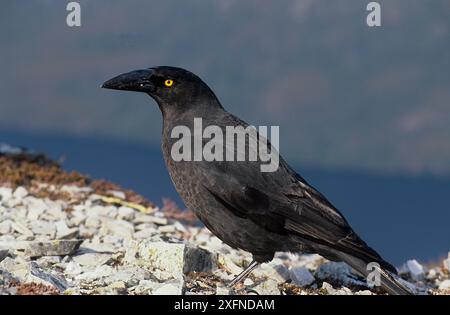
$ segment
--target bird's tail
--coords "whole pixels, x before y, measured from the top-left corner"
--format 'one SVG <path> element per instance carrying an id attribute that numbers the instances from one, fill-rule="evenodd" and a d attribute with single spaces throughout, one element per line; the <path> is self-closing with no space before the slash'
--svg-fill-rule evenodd
<path id="1" fill-rule="evenodd" d="M 385 289 L 389 294 L 398 295 L 411 295 L 415 294 L 412 289 L 413 288 L 408 287 L 407 282 L 402 279 L 397 275 L 383 268 L 380 264 L 376 262 L 368 268 L 368 264 L 371 262 L 365 262 L 361 259 L 342 252 L 337 254 L 341 259 L 359 273 L 365 277 L 370 277 L 370 274 L 374 275 L 374 277 L 379 277 L 379 285 Z M 376 285 L 376 279 L 369 279 L 374 281 Z M 372 274 L 374 272 L 377 274 Z"/>

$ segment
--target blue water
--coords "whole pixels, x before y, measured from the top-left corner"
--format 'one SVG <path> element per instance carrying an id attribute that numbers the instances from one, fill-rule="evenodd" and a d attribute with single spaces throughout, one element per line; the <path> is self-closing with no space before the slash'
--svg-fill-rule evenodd
<path id="1" fill-rule="evenodd" d="M 372 174 L 355 170 L 326 170 L 315 168 L 302 167 L 297 169 L 306 179 L 329 198 L 344 214 L 357 232 L 373 247 L 394 264 L 398 265 L 411 258 L 424 262 L 436 261 L 446 255 L 450 248 L 450 177 L 393 175 Z M 173 187 L 165 168 L 159 146 L 147 147 L 120 142 L 59 136 L 37 135 L 7 131 L 0 131 L 0 142 L 23 146 L 49 155 L 56 160 L 63 158 L 63 167 L 67 170 L 74 170 L 91 175 L 94 178 L 103 178 L 140 193 L 159 205 L 163 197 L 169 197 L 182 205 L 181 201 Z"/>

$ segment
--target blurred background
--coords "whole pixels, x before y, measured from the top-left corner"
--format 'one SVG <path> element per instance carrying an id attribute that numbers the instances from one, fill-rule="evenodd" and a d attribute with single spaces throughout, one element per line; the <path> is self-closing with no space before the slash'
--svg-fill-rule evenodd
<path id="1" fill-rule="evenodd" d="M 398 0 L 380 1 L 382 27 L 369 28 L 366 24 L 368 0 L 289 0 L 285 1 L 191 0 L 142 1 L 130 0 L 80 1 L 82 26 L 71 28 L 66 25 L 66 0 L 3 0 L 0 17 L 0 142 L 27 147 L 37 152 L 43 152 L 62 162 L 64 168 L 106 179 L 135 190 L 160 205 L 164 196 L 181 203 L 166 171 L 160 150 L 161 118 L 158 108 L 147 95 L 100 90 L 100 84 L 111 77 L 130 70 L 159 65 L 182 66 L 199 75 L 211 86 L 227 109 L 254 125 L 280 125 L 280 149 L 286 160 L 342 210 L 357 232 L 389 260 L 399 264 L 412 257 L 430 263 L 443 257 L 450 247 L 450 0 Z"/>

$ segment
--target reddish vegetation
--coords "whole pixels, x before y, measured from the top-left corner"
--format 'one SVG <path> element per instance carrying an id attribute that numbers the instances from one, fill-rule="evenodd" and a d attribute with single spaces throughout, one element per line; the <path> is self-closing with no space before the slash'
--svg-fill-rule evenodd
<path id="1" fill-rule="evenodd" d="M 87 185 L 89 181 L 88 177 L 75 172 L 69 173 L 65 172 L 57 163 L 49 159 L 43 155 L 20 154 L 10 155 L 0 155 L 0 182 L 8 183 L 13 186 L 31 186 L 36 181 L 58 185 L 71 184 L 81 186 Z"/>
<path id="2" fill-rule="evenodd" d="M 154 207 L 154 205 L 141 195 L 137 194 L 130 190 L 123 190 L 120 186 L 101 180 L 92 180 L 86 175 L 75 172 L 67 172 L 63 170 L 59 164 L 41 154 L 35 155 L 24 153 L 20 154 L 0 154 L 0 183 L 5 183 L 13 188 L 20 186 L 25 186 L 37 197 L 47 197 L 51 199 L 70 199 L 70 194 L 63 191 L 37 188 L 38 183 L 44 183 L 56 186 L 68 185 L 85 186 L 89 186 L 93 189 L 95 193 L 106 196 L 113 196 L 110 191 L 122 191 L 125 195 L 127 201 L 139 204 L 148 207 Z"/>
<path id="3" fill-rule="evenodd" d="M 164 198 L 163 201 L 163 206 L 161 210 L 164 213 L 165 217 L 176 220 L 181 221 L 188 224 L 194 225 L 198 223 L 198 219 L 194 213 L 194 212 L 188 209 L 182 210 L 179 208 L 175 202 L 169 199 Z"/>
<path id="4" fill-rule="evenodd" d="M 17 282 L 10 283 L 10 287 L 15 287 L 17 290 L 17 295 L 58 295 L 59 291 L 56 289 L 50 286 L 45 285 L 40 283 L 25 283 L 21 284 Z"/>

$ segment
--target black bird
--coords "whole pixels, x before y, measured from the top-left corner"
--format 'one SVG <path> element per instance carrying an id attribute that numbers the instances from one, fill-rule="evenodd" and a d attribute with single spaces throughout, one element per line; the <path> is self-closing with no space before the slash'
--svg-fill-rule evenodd
<path id="1" fill-rule="evenodd" d="M 232 247 L 242 249 L 251 253 L 254 261 L 230 283 L 233 285 L 245 278 L 258 264 L 271 261 L 277 251 L 309 253 L 317 253 L 331 261 L 344 261 L 364 277 L 368 275 L 367 265 L 373 262 L 381 266 L 378 270 L 382 287 L 391 294 L 411 294 L 407 287 L 397 280 L 396 269 L 371 248 L 355 233 L 341 213 L 319 192 L 297 173 L 280 156 L 278 169 L 273 172 L 261 172 L 261 160 L 240 162 L 230 161 L 175 161 L 171 155 L 171 147 L 178 139 L 171 136 L 172 129 L 177 126 L 186 126 L 192 131 L 194 118 L 202 118 L 203 126 L 219 126 L 225 132 L 226 126 L 241 126 L 245 128 L 249 125 L 225 110 L 212 90 L 197 76 L 186 70 L 174 67 L 162 66 L 125 73 L 105 82 L 102 87 L 110 89 L 143 92 L 149 95 L 157 102 L 163 117 L 162 146 L 163 155 L 171 178 L 178 192 L 188 208 L 194 211 L 198 217 L 213 234 Z M 247 138 L 246 149 L 251 149 Z"/>

